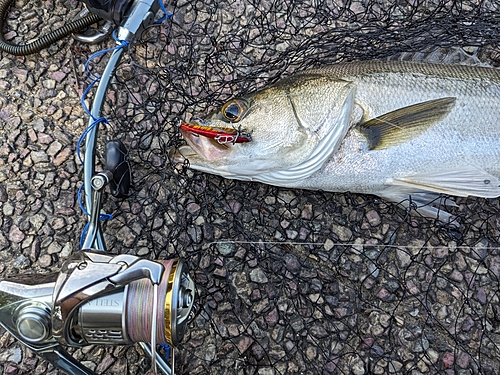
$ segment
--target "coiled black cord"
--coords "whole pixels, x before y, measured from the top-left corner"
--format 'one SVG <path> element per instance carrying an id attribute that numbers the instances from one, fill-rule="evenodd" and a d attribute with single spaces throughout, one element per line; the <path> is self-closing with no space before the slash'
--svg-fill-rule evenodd
<path id="1" fill-rule="evenodd" d="M 58 41 L 97 22 L 101 21 L 100 17 L 94 14 L 90 14 L 77 20 L 71 22 L 58 29 L 53 31 L 48 34 L 43 36 L 31 43 L 23 45 L 16 45 L 6 42 L 3 33 L 4 22 L 6 18 L 8 9 L 14 0 L 0 0 L 0 50 L 13 55 L 23 56 L 36 53 Z"/>

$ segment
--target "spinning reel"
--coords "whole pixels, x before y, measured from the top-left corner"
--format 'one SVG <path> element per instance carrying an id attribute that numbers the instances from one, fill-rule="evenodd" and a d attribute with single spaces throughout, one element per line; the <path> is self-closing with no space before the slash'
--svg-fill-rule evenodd
<path id="1" fill-rule="evenodd" d="M 71 357 L 64 349 L 62 345 L 77 347 L 94 344 L 103 345 L 128 345 L 137 342 L 151 341 L 175 346 L 182 339 L 193 303 L 194 293 L 194 284 L 183 261 L 177 259 L 158 262 L 143 259 L 130 255 L 112 256 L 97 252 L 81 251 L 73 258 L 65 262 L 59 274 L 14 276 L 0 282 L 0 323 L 18 340 L 58 368 L 71 374 L 94 375 L 92 371 Z"/>

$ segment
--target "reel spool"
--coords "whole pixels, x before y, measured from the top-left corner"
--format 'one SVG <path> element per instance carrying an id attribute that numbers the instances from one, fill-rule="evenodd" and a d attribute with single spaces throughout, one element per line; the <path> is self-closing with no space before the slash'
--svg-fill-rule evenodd
<path id="1" fill-rule="evenodd" d="M 80 307 L 77 320 L 77 334 L 88 344 L 129 344 L 133 342 L 150 342 L 153 316 L 157 317 L 156 328 L 157 342 L 175 347 L 182 340 L 193 303 L 194 283 L 187 272 L 187 268 L 184 262 L 178 259 L 159 261 L 165 269 L 158 288 L 158 309 L 155 315 L 152 310 L 153 306 L 154 292 L 153 284 L 147 279 L 134 280 L 121 291 L 110 294 L 88 301 Z"/>

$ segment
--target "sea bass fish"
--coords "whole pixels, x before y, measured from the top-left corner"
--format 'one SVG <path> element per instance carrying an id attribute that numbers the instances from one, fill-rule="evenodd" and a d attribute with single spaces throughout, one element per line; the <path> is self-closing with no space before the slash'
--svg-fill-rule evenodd
<path id="1" fill-rule="evenodd" d="M 486 67 L 388 61 L 346 63 L 302 72 L 252 94 L 230 100 L 218 110 L 193 123 L 181 123 L 181 132 L 187 143 L 175 152 L 175 161 L 188 160 L 191 168 L 233 179 L 255 181 L 284 187 L 339 192 L 350 192 L 376 195 L 393 202 L 410 202 L 424 215 L 445 221 L 451 219 L 448 213 L 429 204 L 441 194 L 491 198 L 500 196 L 500 70 Z"/>

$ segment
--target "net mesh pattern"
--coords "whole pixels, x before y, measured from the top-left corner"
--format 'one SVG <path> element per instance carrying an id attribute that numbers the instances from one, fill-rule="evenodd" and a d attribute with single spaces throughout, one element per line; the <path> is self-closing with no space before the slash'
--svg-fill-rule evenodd
<path id="1" fill-rule="evenodd" d="M 343 61 L 400 58 L 440 48 L 461 60 L 465 54 L 453 54 L 452 48 L 459 47 L 481 61 L 494 66 L 498 65 L 499 3 L 492 1 L 268 1 L 260 0 L 227 2 L 188 0 L 168 3 L 172 17 L 161 26 L 148 29 L 143 42 L 133 46 L 119 67 L 105 111 L 112 124 L 112 133 L 128 144 L 134 179 L 133 195 L 126 200 L 107 203 L 109 209 L 120 214 L 106 226 L 107 241 L 113 249 L 125 248 L 157 258 L 180 256 L 188 261 L 198 287 L 195 313 L 177 357 L 177 373 L 275 374 L 492 373 L 500 372 L 499 289 L 499 200 L 460 199 L 452 212 L 462 224 L 459 228 L 426 219 L 372 196 L 290 190 L 254 183 L 242 183 L 191 171 L 187 165 L 173 165 L 168 158 L 169 150 L 183 143 L 178 133 L 178 123 L 214 109 L 230 98 L 254 90 L 299 70 Z"/>
<path id="2" fill-rule="evenodd" d="M 141 43 L 132 44 L 119 65 L 103 111 L 111 124 L 102 127 L 101 145 L 106 137 L 120 138 L 128 147 L 133 176 L 132 193 L 126 200 L 106 199 L 104 209 L 116 218 L 103 224 L 107 245 L 112 253 L 128 252 L 156 259 L 183 257 L 188 263 L 197 286 L 196 307 L 184 340 L 176 354 L 176 374 L 372 374 L 401 373 L 494 374 L 500 372 L 499 234 L 500 212 L 499 199 L 459 198 L 451 212 L 461 224 L 460 228 L 433 221 L 372 196 L 292 190 L 254 183 L 233 181 L 193 171 L 170 161 L 168 151 L 182 144 L 178 123 L 209 112 L 229 99 L 263 87 L 297 71 L 342 61 L 413 58 L 440 50 L 448 63 L 472 58 L 496 67 L 500 62 L 497 46 L 500 40 L 500 4 L 496 1 L 469 0 L 307 1 L 238 0 L 229 2 L 206 0 L 172 0 L 166 6 L 172 16 L 162 24 L 147 30 Z M 92 63 L 103 66 L 105 57 Z M 82 61 L 88 54 L 80 50 Z M 456 53 L 456 46 L 467 53 Z"/>

